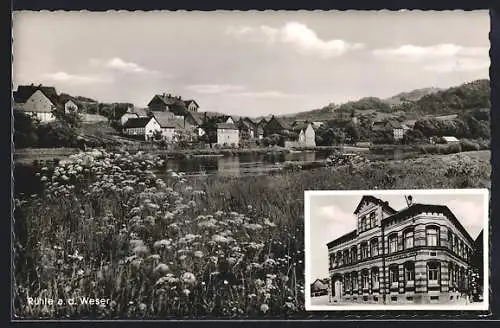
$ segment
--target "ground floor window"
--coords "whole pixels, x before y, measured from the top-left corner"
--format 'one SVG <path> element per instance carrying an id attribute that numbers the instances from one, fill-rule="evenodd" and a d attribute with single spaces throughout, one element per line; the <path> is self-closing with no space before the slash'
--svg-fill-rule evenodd
<path id="1" fill-rule="evenodd" d="M 368 289 L 369 287 L 370 282 L 370 278 L 368 270 L 364 270 L 362 273 L 362 285 L 363 289 Z"/>
<path id="2" fill-rule="evenodd" d="M 406 285 L 410 285 L 414 283 L 415 275 L 415 268 L 414 263 L 406 263 L 404 266 L 405 279 Z"/>
<path id="3" fill-rule="evenodd" d="M 373 268 L 372 271 L 372 288 L 379 288 L 379 272 L 378 268 Z"/>
<path id="4" fill-rule="evenodd" d="M 397 265 L 394 265 L 389 267 L 389 280 L 391 284 L 391 287 L 398 284 L 399 278 L 399 270 Z"/>
<path id="5" fill-rule="evenodd" d="M 431 284 L 439 284 L 440 268 L 440 263 L 436 262 L 429 262 L 427 266 L 428 272 L 428 283 Z"/>

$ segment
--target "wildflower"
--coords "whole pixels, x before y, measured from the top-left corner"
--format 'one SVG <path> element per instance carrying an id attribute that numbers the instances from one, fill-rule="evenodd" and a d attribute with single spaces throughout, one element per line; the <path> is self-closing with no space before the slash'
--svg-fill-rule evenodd
<path id="1" fill-rule="evenodd" d="M 153 245 L 153 246 L 155 249 L 164 248 L 170 245 L 170 241 L 165 239 L 161 239 L 163 240 L 155 241 Z"/>
<path id="2" fill-rule="evenodd" d="M 198 250 L 199 251 L 196 251 L 194 252 L 194 256 L 198 258 L 202 258 L 203 256 L 203 252 Z"/>
<path id="3" fill-rule="evenodd" d="M 182 276 L 182 281 L 189 284 L 194 284 L 196 282 L 196 278 L 194 274 L 190 272 L 185 272 Z"/>
<path id="4" fill-rule="evenodd" d="M 263 313 L 267 313 L 269 309 L 269 306 L 268 305 L 264 303 L 264 305 L 263 303 L 260 307 L 260 309 Z"/>
<path id="5" fill-rule="evenodd" d="M 183 261 L 188 257 L 185 255 L 181 255 L 180 257 L 179 255 L 179 260 L 182 261 Z"/>
<path id="6" fill-rule="evenodd" d="M 219 235 L 213 235 L 212 237 L 212 241 L 220 243 L 225 243 L 229 242 L 229 239 L 223 236 Z"/>
<path id="7" fill-rule="evenodd" d="M 162 275 L 168 272 L 169 271 L 169 267 L 165 264 L 164 263 L 160 263 L 155 267 L 154 272 Z"/>
<path id="8" fill-rule="evenodd" d="M 184 295 L 189 296 L 190 292 L 190 290 L 188 289 L 184 289 L 183 292 Z"/>

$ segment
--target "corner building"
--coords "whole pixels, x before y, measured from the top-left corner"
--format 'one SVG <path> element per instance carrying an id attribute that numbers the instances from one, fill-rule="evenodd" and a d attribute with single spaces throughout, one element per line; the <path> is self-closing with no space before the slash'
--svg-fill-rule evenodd
<path id="1" fill-rule="evenodd" d="M 469 291 L 472 271 L 471 266 L 473 240 L 455 216 L 447 206 L 415 203 L 400 211 L 394 210 L 387 202 L 372 196 L 363 196 L 354 213 L 357 218 L 357 229 L 350 232 L 328 243 L 330 288 L 329 292 L 331 303 L 427 304 L 432 303 L 445 303 L 458 301 Z"/>

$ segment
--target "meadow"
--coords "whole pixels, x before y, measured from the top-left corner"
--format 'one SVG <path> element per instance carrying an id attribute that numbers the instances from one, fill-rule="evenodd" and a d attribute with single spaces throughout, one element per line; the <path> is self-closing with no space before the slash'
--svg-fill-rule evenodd
<path id="1" fill-rule="evenodd" d="M 372 162 L 291 172 L 260 177 L 226 178 L 219 177 L 189 178 L 172 171 L 161 178 L 155 173 L 164 168 L 164 160 L 155 155 L 139 152 L 135 154 L 92 150 L 71 156 L 54 167 L 43 167 L 37 174 L 43 185 L 43 193 L 15 200 L 14 295 L 15 318 L 94 318 L 98 319 L 243 317 L 248 318 L 305 317 L 304 305 L 303 192 L 308 189 L 382 189 L 490 187 L 490 151 L 469 152 L 400 161 Z M 62 299 L 65 305 L 37 306 L 27 304 L 27 297 Z M 108 305 L 68 304 L 68 300 L 83 297 L 111 299 Z"/>

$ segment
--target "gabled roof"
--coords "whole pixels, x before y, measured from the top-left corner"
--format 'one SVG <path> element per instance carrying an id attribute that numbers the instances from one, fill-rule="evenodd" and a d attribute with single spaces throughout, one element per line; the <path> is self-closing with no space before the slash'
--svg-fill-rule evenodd
<path id="1" fill-rule="evenodd" d="M 139 118 L 139 115 L 136 113 L 130 112 L 126 112 L 120 117 L 122 117 L 126 115 L 128 116 L 132 115 L 138 118 Z"/>
<path id="2" fill-rule="evenodd" d="M 384 201 L 380 199 L 370 195 L 366 195 L 364 196 L 363 196 L 359 203 L 354 212 L 354 214 L 358 214 L 362 206 L 365 201 L 368 202 L 373 203 L 380 206 L 384 209 L 390 214 L 398 213 L 397 212 L 397 211 L 391 207 L 387 201 Z"/>
<path id="3" fill-rule="evenodd" d="M 197 102 L 193 99 L 189 99 L 187 100 L 183 100 L 184 103 L 186 107 L 192 102 L 194 102 L 198 108 L 200 107 Z"/>
<path id="4" fill-rule="evenodd" d="M 184 128 L 184 124 L 183 119 L 178 119 L 169 117 L 165 115 L 155 115 L 155 118 L 159 124 L 162 128 L 167 128 L 182 129 Z"/>
<path id="5" fill-rule="evenodd" d="M 14 101 L 17 103 L 25 103 L 35 92 L 39 90 L 55 105 L 59 104 L 59 97 L 57 94 L 55 87 L 44 86 L 40 85 L 37 86 L 33 85 L 21 85 L 16 89 L 18 90 L 13 92 Z"/>
<path id="6" fill-rule="evenodd" d="M 201 125 L 203 123 L 204 113 L 200 112 L 188 112 L 186 115 L 186 117 L 189 116 L 194 120 L 197 125 Z"/>
<path id="7" fill-rule="evenodd" d="M 152 99 L 148 105 L 155 99 L 157 99 L 161 100 L 164 104 L 168 106 L 172 109 L 181 109 L 186 110 L 186 105 L 184 101 L 180 97 L 176 97 L 169 94 L 164 94 L 160 95 L 156 94 Z"/>
<path id="8" fill-rule="evenodd" d="M 272 120 L 274 119 L 284 130 L 291 130 L 292 128 L 292 126 L 284 119 L 279 117 L 273 116 L 268 122 L 268 123 Z"/>
<path id="9" fill-rule="evenodd" d="M 231 123 L 217 123 L 217 129 L 229 129 L 238 130 L 237 126 L 235 124 Z"/>
<path id="10" fill-rule="evenodd" d="M 122 127 L 127 128 L 144 128 L 150 121 L 151 120 L 156 118 L 150 117 L 139 117 L 137 118 L 131 118 L 125 122 L 124 126 Z"/>

